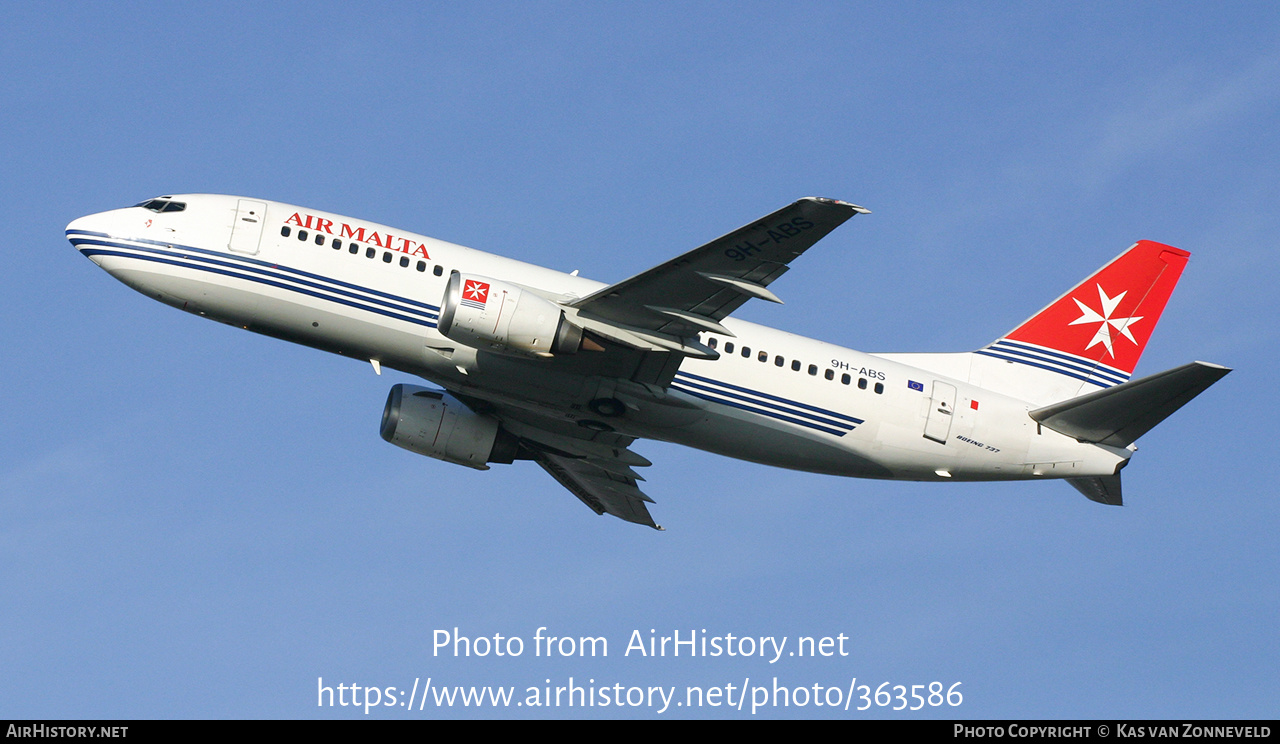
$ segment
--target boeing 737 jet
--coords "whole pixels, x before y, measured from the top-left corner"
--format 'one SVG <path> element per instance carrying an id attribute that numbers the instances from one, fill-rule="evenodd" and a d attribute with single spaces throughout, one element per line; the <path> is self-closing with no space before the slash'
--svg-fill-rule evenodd
<path id="1" fill-rule="evenodd" d="M 1120 472 L 1136 449 L 1134 441 L 1231 370 L 1200 361 L 1137 379 L 1130 378 L 1190 255 L 1185 250 L 1141 240 L 1022 324 L 978 350 L 958 353 L 864 353 L 729 317 L 748 300 L 781 301 L 771 287 L 800 255 L 848 219 L 869 210 L 834 199 L 808 197 L 631 278 L 606 284 L 357 219 L 265 200 L 219 195 L 174 195 L 76 219 L 65 235 L 82 254 L 137 292 L 199 316 L 418 376 L 436 387 L 398 384 L 392 388 L 380 422 L 382 438 L 410 451 L 484 471 L 491 464 L 531 459 L 594 511 L 656 528 L 636 469 L 652 464 L 630 448 L 638 438 L 659 439 L 764 464 L 824 474 L 913 481 L 1064 480 L 1090 499 L 1106 504 L 1122 504 Z"/>

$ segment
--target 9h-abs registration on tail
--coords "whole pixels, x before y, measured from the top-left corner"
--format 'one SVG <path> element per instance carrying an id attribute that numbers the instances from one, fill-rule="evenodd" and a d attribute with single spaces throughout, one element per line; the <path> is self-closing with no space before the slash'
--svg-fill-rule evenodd
<path id="1" fill-rule="evenodd" d="M 637 469 L 652 464 L 631 448 L 637 439 L 658 439 L 774 466 L 842 476 L 921 481 L 1062 479 L 1097 503 L 1121 505 L 1121 471 L 1135 451 L 1134 441 L 1230 371 L 1201 361 L 1131 380 L 1132 374 L 1189 257 L 1187 250 L 1141 240 L 1022 324 L 978 350 L 955 353 L 864 353 L 729 317 L 748 300 L 781 301 L 771 287 L 800 255 L 847 220 L 869 210 L 834 199 L 808 197 L 631 278 L 609 285 L 373 223 L 286 204 L 234 196 L 176 194 L 77 219 L 67 226 L 67 238 L 90 260 L 135 290 L 185 311 L 267 335 L 410 373 L 437 386 L 394 385 L 382 416 L 382 438 L 413 452 L 482 470 L 490 464 L 532 460 L 594 511 L 656 528 Z"/>

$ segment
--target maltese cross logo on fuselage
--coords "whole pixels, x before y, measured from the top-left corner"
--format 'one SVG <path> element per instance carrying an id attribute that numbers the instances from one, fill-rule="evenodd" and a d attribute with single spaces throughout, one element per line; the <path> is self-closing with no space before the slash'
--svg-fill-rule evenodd
<path id="1" fill-rule="evenodd" d="M 1073 298 L 1082 313 L 1081 317 L 1069 324 L 1073 326 L 1090 323 L 1100 323 L 1094 336 L 1086 347 L 1086 351 L 1099 343 L 1103 344 L 1111 357 L 1115 357 L 1112 341 L 1111 331 L 1113 327 L 1122 335 L 1136 345 L 1138 343 L 1130 331 L 1130 327 L 1143 319 L 1143 316 L 1112 318 L 1112 314 L 1127 292 L 1122 292 L 1114 298 L 1110 298 L 1098 283 L 1097 287 L 1102 310 L 1101 314 L 1086 305 L 1078 299 Z"/>

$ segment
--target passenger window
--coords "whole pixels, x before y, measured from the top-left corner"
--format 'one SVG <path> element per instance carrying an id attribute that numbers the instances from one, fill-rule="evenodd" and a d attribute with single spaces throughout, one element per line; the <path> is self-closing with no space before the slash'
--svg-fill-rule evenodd
<path id="1" fill-rule="evenodd" d="M 304 242 L 308 239 L 308 235 L 307 231 L 303 230 L 298 230 L 298 239 Z"/>
<path id="2" fill-rule="evenodd" d="M 281 236 L 285 237 L 289 237 L 292 229 L 288 226 L 283 226 L 281 229 Z"/>
<path id="3" fill-rule="evenodd" d="M 877 382 L 874 387 L 874 392 L 877 394 L 882 394 L 884 391 L 884 384 Z"/>
<path id="4" fill-rule="evenodd" d="M 716 349 L 718 344 L 717 338 L 713 337 L 708 339 L 707 344 L 711 349 Z"/>
<path id="5" fill-rule="evenodd" d="M 864 378 L 859 378 L 858 383 L 858 388 L 862 390 L 867 389 L 867 380 Z"/>
<path id="6" fill-rule="evenodd" d="M 388 252 L 384 252 L 382 257 L 383 263 L 391 263 L 393 259 L 392 254 Z"/>
<path id="7" fill-rule="evenodd" d="M 793 360 L 790 368 L 794 371 L 799 371 L 801 368 L 801 362 L 798 360 Z"/>
<path id="8" fill-rule="evenodd" d="M 812 376 L 816 376 L 818 369 L 816 365 L 810 364 L 808 367 L 808 374 Z"/>
<path id="9" fill-rule="evenodd" d="M 758 361 L 763 363 L 768 361 L 768 356 L 767 352 L 761 351 L 758 354 Z"/>
<path id="10" fill-rule="evenodd" d="M 410 263 L 410 258 L 402 256 L 400 259 L 399 263 L 401 267 L 408 267 Z"/>
<path id="11" fill-rule="evenodd" d="M 342 246 L 342 242 L 341 239 L 335 238 L 332 242 L 332 246 L 334 250 L 340 250 Z"/>
<path id="12" fill-rule="evenodd" d="M 360 247 L 358 243 L 351 243 L 349 247 L 349 252 L 354 255 L 359 253 Z"/>
<path id="13" fill-rule="evenodd" d="M 842 384 L 847 385 L 851 384 L 851 376 L 847 373 L 842 374 L 841 380 Z"/>
<path id="14" fill-rule="evenodd" d="M 317 234 L 314 241 L 316 245 L 320 246 L 324 246 L 324 238 L 323 234 Z"/>
<path id="15" fill-rule="evenodd" d="M 743 346 L 741 352 L 741 356 L 744 358 L 749 358 L 751 354 L 751 350 L 750 347 Z"/>
<path id="16" fill-rule="evenodd" d="M 829 381 L 834 379 L 834 371 L 829 368 L 825 370 L 824 375 L 825 379 Z"/>
<path id="17" fill-rule="evenodd" d="M 425 272 L 426 264 L 424 261 L 418 261 L 416 265 L 416 270 L 419 272 Z"/>
<path id="18" fill-rule="evenodd" d="M 366 257 L 371 259 L 375 257 L 377 252 L 375 248 L 369 247 L 366 250 Z"/>
<path id="19" fill-rule="evenodd" d="M 438 265 L 434 265 L 433 274 L 438 277 L 442 275 L 443 271 L 442 266 Z"/>
<path id="20" fill-rule="evenodd" d="M 724 349 L 726 354 L 732 354 L 735 348 L 733 342 L 726 342 Z"/>

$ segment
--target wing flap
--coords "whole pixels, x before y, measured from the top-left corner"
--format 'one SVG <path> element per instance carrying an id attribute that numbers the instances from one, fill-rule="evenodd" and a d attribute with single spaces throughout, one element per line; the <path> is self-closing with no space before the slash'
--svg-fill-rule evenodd
<path id="1" fill-rule="evenodd" d="M 639 490 L 634 479 L 602 469 L 591 461 L 538 451 L 534 456 L 535 461 L 554 478 L 596 513 L 602 515 L 607 513 L 626 521 L 661 530 L 647 510 L 646 503 L 653 503 L 649 497 Z"/>
<path id="2" fill-rule="evenodd" d="M 509 407 L 502 407 L 492 413 L 507 431 L 519 439 L 524 456 L 532 459 L 571 493 L 598 514 L 610 514 L 623 520 L 661 530 L 649 513 L 646 504 L 654 501 L 636 485 L 644 479 L 632 468 L 650 466 L 652 462 L 627 448 L 634 439 L 614 432 L 591 430 L 560 420 Z"/>

